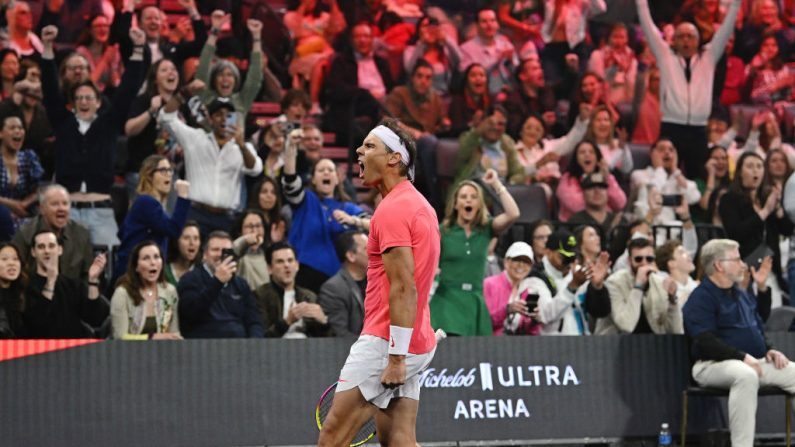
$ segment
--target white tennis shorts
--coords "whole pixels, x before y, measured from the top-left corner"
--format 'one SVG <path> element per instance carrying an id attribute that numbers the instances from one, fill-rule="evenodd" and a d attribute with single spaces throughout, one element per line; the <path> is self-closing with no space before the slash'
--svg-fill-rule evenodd
<path id="1" fill-rule="evenodd" d="M 344 391 L 358 387 L 364 399 L 382 409 L 386 409 L 392 398 L 404 397 L 419 400 L 420 391 L 419 380 L 421 374 L 430 363 L 435 353 L 435 349 L 428 353 L 416 355 L 409 353 L 406 357 L 406 383 L 394 389 L 387 389 L 381 383 L 381 375 L 386 367 L 388 360 L 388 341 L 379 337 L 368 335 L 361 335 L 352 346 L 348 357 L 340 373 L 336 392 Z"/>

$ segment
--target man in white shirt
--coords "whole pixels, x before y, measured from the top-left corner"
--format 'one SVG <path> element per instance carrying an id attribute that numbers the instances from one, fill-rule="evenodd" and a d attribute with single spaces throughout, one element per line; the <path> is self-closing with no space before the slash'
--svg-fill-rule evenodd
<path id="1" fill-rule="evenodd" d="M 742 0 L 734 0 L 725 17 L 723 22 L 710 43 L 699 49 L 699 36 L 697 28 L 692 23 L 686 22 L 680 23 L 675 30 L 673 44 L 669 46 L 654 23 L 649 9 L 648 0 L 636 0 L 640 24 L 643 30 L 650 48 L 655 57 L 661 74 L 660 105 L 663 116 L 660 134 L 668 136 L 683 155 L 686 174 L 693 176 L 698 175 L 708 157 L 708 147 L 706 126 L 712 107 L 712 96 L 716 65 L 722 55 L 727 42 L 733 30 L 735 22 Z"/>
<path id="2" fill-rule="evenodd" d="M 175 138 L 184 151 L 186 171 L 186 179 L 196 186 L 191 188 L 190 196 L 192 207 L 187 218 L 198 221 L 202 235 L 216 230 L 229 231 L 233 223 L 233 213 L 239 207 L 241 182 L 243 175 L 256 176 L 262 172 L 262 162 L 252 145 L 244 141 L 243 132 L 243 124 L 235 120 L 236 113 L 233 104 L 226 98 L 217 98 L 207 106 L 210 132 L 188 126 L 177 118 L 177 113 L 180 103 L 185 101 L 184 95 L 180 93 L 174 95 L 160 112 L 159 121 Z M 190 87 L 190 94 L 194 94 L 204 85 L 195 81 Z"/>
<path id="3" fill-rule="evenodd" d="M 493 95 L 510 88 L 511 76 L 519 61 L 513 45 L 507 37 L 498 34 L 500 27 L 495 10 L 485 8 L 477 12 L 477 36 L 467 41 L 461 45 L 461 60 L 459 69 L 463 72 L 470 65 L 476 62 L 482 64 L 486 69 L 489 80 L 489 92 Z"/>

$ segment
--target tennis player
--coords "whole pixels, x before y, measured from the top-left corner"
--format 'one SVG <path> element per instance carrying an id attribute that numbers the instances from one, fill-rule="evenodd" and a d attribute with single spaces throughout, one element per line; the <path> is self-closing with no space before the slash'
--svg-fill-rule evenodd
<path id="1" fill-rule="evenodd" d="M 365 300 L 365 318 L 362 333 L 354 344 L 342 369 L 330 412 L 320 432 L 319 446 L 347 446 L 366 421 L 375 416 L 377 434 L 381 444 L 392 447 L 415 446 L 417 413 L 419 404 L 419 376 L 432 360 L 436 347 L 436 340 L 430 321 L 428 301 L 433 278 L 438 265 L 440 250 L 440 239 L 437 216 L 428 202 L 412 185 L 416 149 L 414 140 L 393 119 L 386 119 L 369 133 L 357 151 L 361 177 L 366 185 L 376 188 L 383 197 L 372 218 L 367 248 L 369 259 Z"/>

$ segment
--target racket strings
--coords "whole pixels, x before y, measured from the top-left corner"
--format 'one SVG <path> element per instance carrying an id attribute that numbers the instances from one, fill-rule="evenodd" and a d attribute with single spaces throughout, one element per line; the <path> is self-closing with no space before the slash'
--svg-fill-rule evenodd
<path id="1" fill-rule="evenodd" d="M 319 428 L 322 426 L 331 409 L 336 388 L 336 384 L 334 384 L 324 393 L 316 408 L 316 416 Z M 370 418 L 359 430 L 351 442 L 351 446 L 357 446 L 363 444 L 374 437 L 376 429 L 375 418 Z"/>

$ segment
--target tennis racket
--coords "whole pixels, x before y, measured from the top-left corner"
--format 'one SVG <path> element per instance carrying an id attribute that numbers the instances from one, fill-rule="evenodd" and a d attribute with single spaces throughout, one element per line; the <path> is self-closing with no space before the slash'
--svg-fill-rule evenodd
<path id="1" fill-rule="evenodd" d="M 323 423 L 331 409 L 336 388 L 339 382 L 335 382 L 324 391 L 319 400 L 316 406 L 315 414 L 315 418 L 318 429 L 322 429 Z M 374 438 L 376 431 L 376 424 L 374 418 L 370 418 L 359 430 L 349 446 L 354 447 L 359 446 Z M 438 329 L 435 333 L 437 342 L 444 339 L 448 336 L 442 329 Z"/>
<path id="2" fill-rule="evenodd" d="M 316 406 L 315 417 L 318 429 L 321 429 L 324 422 L 331 408 L 333 399 L 338 382 L 336 382 L 328 387 L 321 396 Z M 359 446 L 369 441 L 375 436 L 376 428 L 375 418 L 370 418 L 359 430 L 351 442 L 350 447 Z"/>

